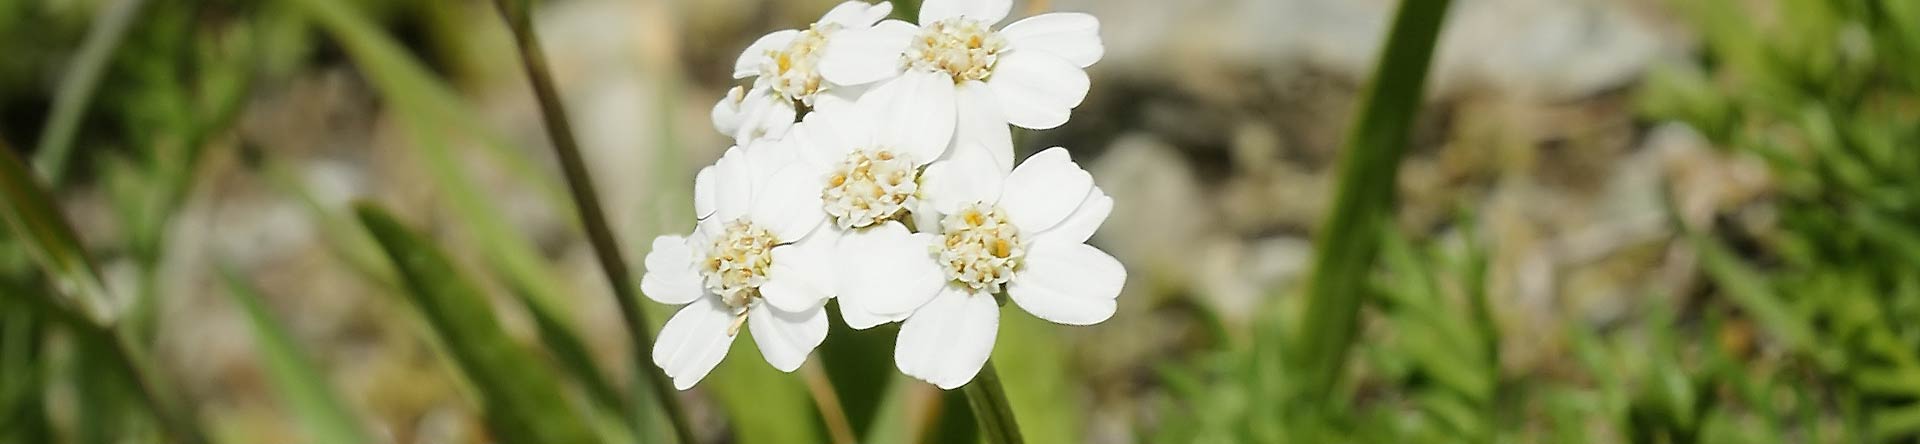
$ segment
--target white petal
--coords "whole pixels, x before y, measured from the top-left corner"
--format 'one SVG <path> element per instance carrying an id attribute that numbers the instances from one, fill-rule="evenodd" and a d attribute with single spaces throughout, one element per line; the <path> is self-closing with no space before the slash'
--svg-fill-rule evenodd
<path id="1" fill-rule="evenodd" d="M 902 54 L 919 28 L 911 24 L 897 20 L 885 20 L 868 29 L 844 29 L 828 39 L 820 59 L 819 71 L 825 80 L 838 85 L 859 85 L 887 79 L 900 73 Z"/>
<path id="2" fill-rule="evenodd" d="M 801 128 L 793 135 L 809 162 L 821 165 L 837 165 L 845 159 L 849 153 L 870 143 L 872 128 L 871 116 L 864 113 L 863 109 L 853 106 L 837 106 L 818 110 L 807 115 Z"/>
<path id="3" fill-rule="evenodd" d="M 995 92 L 1010 124 L 1030 129 L 1051 129 L 1067 122 L 1071 110 L 1084 100 L 1090 85 L 1086 73 L 1080 68 L 1060 57 L 1044 52 L 1025 52 L 1013 51 L 999 58 L 987 83 Z"/>
<path id="4" fill-rule="evenodd" d="M 722 134 L 731 137 L 738 131 L 743 119 L 741 108 L 744 99 L 745 89 L 739 86 L 735 86 L 728 91 L 727 95 L 718 101 L 710 112 L 710 117 L 717 130 Z"/>
<path id="5" fill-rule="evenodd" d="M 733 78 L 738 79 L 758 75 L 760 64 L 767 59 L 769 51 L 783 50 L 799 35 L 799 31 L 790 29 L 773 32 L 758 39 L 747 47 L 736 60 L 733 74 Z"/>
<path id="6" fill-rule="evenodd" d="M 821 112 L 836 109 L 837 107 L 850 106 L 870 88 L 872 84 L 865 85 L 837 85 L 816 93 L 812 98 L 813 102 L 812 108 L 814 112 Z"/>
<path id="7" fill-rule="evenodd" d="M 683 390 L 690 388 L 702 379 L 724 358 L 734 339 L 727 333 L 735 315 L 717 298 L 702 298 L 682 309 L 666 322 L 656 340 L 652 356 L 654 363 L 673 379 L 676 389 Z"/>
<path id="8" fill-rule="evenodd" d="M 828 332 L 827 318 L 823 306 L 796 312 L 789 312 L 770 307 L 766 304 L 758 304 L 751 308 L 748 317 L 748 328 L 763 356 L 770 365 L 783 372 L 791 372 L 797 369 L 811 352 L 823 341 Z"/>
<path id="9" fill-rule="evenodd" d="M 714 186 L 712 216 L 721 222 L 729 222 L 746 214 L 752 203 L 752 192 L 755 181 L 745 151 L 737 146 L 729 148 L 711 168 L 711 182 Z M 696 187 L 699 180 L 696 176 Z"/>
<path id="10" fill-rule="evenodd" d="M 792 242 L 802 238 L 819 226 L 826 216 L 821 198 L 821 187 L 825 180 L 812 165 L 795 163 L 775 173 L 765 181 L 755 196 L 755 201 L 749 216 L 754 223 L 771 231 L 778 242 Z"/>
<path id="11" fill-rule="evenodd" d="M 952 140 L 956 126 L 956 87 L 948 74 L 924 71 L 909 71 L 871 91 L 863 97 L 859 105 L 875 113 L 876 131 L 873 142 L 907 154 L 916 162 L 928 162 L 944 153 Z"/>
<path id="12" fill-rule="evenodd" d="M 697 262 L 694 251 L 689 245 L 687 239 L 681 236 L 665 235 L 654 238 L 652 248 L 644 258 L 645 271 L 641 280 L 641 290 L 649 298 L 660 303 L 676 305 L 689 303 L 706 293 L 701 278 L 693 265 Z"/>
<path id="13" fill-rule="evenodd" d="M 1052 228 L 1079 207 L 1093 186 L 1092 177 L 1071 160 L 1065 148 L 1053 147 L 1029 157 L 1008 176 L 999 203 L 1013 223 L 1023 232 L 1038 233 Z"/>
<path id="14" fill-rule="evenodd" d="M 903 323 L 896 344 L 895 357 L 896 365 L 903 373 L 934 384 L 943 389 L 957 388 L 972 380 L 992 353 L 999 320 L 999 308 L 992 296 L 985 293 L 971 294 L 963 289 L 948 287 L 940 295 L 917 311 Z"/>
<path id="15" fill-rule="evenodd" d="M 1043 14 L 1016 21 L 998 32 L 1006 38 L 1012 51 L 1043 51 L 1058 56 L 1083 69 L 1095 63 L 1104 56 L 1104 47 L 1099 35 L 1100 23 L 1093 15 L 1068 12 Z"/>
<path id="16" fill-rule="evenodd" d="M 1021 308 L 1038 317 L 1057 323 L 1072 325 L 1092 325 L 1109 319 L 1116 311 L 1116 299 L 1126 280 L 1126 271 L 1118 261 L 1100 250 L 1082 243 L 1039 240 L 1029 250 L 1024 267 L 1007 288 L 1007 294 Z"/>
<path id="17" fill-rule="evenodd" d="M 839 307 L 842 319 L 849 327 L 858 330 L 865 330 L 882 324 L 906 320 L 911 313 L 904 313 L 888 315 L 871 313 L 856 307 L 851 308 L 845 303 L 846 299 L 840 298 L 842 302 Z"/>
<path id="18" fill-rule="evenodd" d="M 1000 173 L 1004 174 L 1014 167 L 1014 149 L 1008 121 L 996 95 L 984 82 L 968 81 L 959 85 L 956 100 L 957 123 L 952 144 L 954 148 L 973 146 L 983 149 L 990 154 Z"/>
<path id="19" fill-rule="evenodd" d="M 996 23 L 1005 18 L 1011 9 L 1011 0 L 926 0 L 921 6 L 918 23 L 923 25 L 954 17 L 966 17 L 985 22 L 989 24 Z"/>
<path id="20" fill-rule="evenodd" d="M 774 174 L 796 163 L 802 158 L 796 138 L 782 137 L 780 138 L 768 138 L 756 140 L 745 147 L 749 167 L 748 171 L 754 184 L 754 192 L 759 192 Z"/>
<path id="21" fill-rule="evenodd" d="M 904 225 L 897 222 L 888 223 L 848 232 L 841 239 L 837 249 L 839 259 L 837 292 L 843 312 L 853 310 L 881 316 L 908 313 L 926 302 L 944 285 L 946 278 L 929 251 L 931 239 L 908 232 Z"/>
<path id="22" fill-rule="evenodd" d="M 1054 227 L 1035 235 L 1035 239 L 1069 242 L 1085 242 L 1094 234 L 1111 212 L 1114 201 L 1097 186 L 1094 186 L 1075 211 Z"/>
<path id="23" fill-rule="evenodd" d="M 820 307 L 832 294 L 837 279 L 833 253 L 840 235 L 837 229 L 823 228 L 815 231 L 794 244 L 778 246 L 772 250 L 773 262 L 766 283 L 760 287 L 761 294 L 767 302 L 782 310 L 794 312 Z"/>
<path id="24" fill-rule="evenodd" d="M 975 145 L 957 147 L 943 160 L 928 166 L 921 176 L 921 199 L 939 213 L 953 213 L 963 206 L 984 202 L 996 202 L 1001 194 L 1006 177 L 986 149 Z"/>
<path id="25" fill-rule="evenodd" d="M 741 105 L 739 124 L 730 135 L 741 143 L 764 138 L 777 138 L 783 136 L 795 121 L 797 112 L 791 101 L 765 88 L 757 87 L 746 94 Z"/>
<path id="26" fill-rule="evenodd" d="M 871 3 L 855 0 L 850 0 L 838 4 L 824 15 L 817 23 L 836 23 L 849 28 L 864 28 L 870 26 L 889 15 L 892 10 L 892 3 L 885 1 Z"/>
<path id="27" fill-rule="evenodd" d="M 718 189 L 715 180 L 715 166 L 704 167 L 696 174 L 694 188 L 694 203 L 696 220 L 703 220 L 715 213 Z"/>

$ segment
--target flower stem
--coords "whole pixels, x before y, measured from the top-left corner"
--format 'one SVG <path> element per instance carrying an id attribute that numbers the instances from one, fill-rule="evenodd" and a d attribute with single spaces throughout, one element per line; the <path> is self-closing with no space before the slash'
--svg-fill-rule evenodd
<path id="1" fill-rule="evenodd" d="M 496 0 L 496 6 L 512 32 L 524 68 L 538 101 L 544 125 L 550 138 L 586 233 L 620 308 L 633 347 L 635 371 L 646 372 L 648 381 L 664 410 L 678 442 L 689 444 L 695 443 L 684 412 L 672 398 L 674 390 L 663 370 L 651 363 L 653 340 L 645 314 L 640 308 L 631 273 L 622 257 L 577 143 L 531 22 L 529 1 L 521 0 Z"/>
<path id="2" fill-rule="evenodd" d="M 857 442 L 851 424 L 824 368 L 817 359 L 803 362 L 800 373 L 822 417 L 833 443 L 838 444 L 853 444 Z"/>
<path id="3" fill-rule="evenodd" d="M 1340 376 L 1356 329 L 1363 288 L 1379 246 L 1379 225 L 1389 219 L 1398 169 L 1414 119 L 1421 106 L 1427 72 L 1449 0 L 1402 0 L 1345 146 L 1339 170 L 1337 194 L 1316 241 L 1315 264 L 1299 329 L 1293 332 L 1295 351 L 1305 379 L 1298 385 L 1306 402 L 1326 405 Z"/>
<path id="4" fill-rule="evenodd" d="M 1024 442 L 1014 415 L 996 371 L 993 363 L 990 358 L 983 366 L 979 374 L 969 383 L 962 388 L 987 443 L 994 444 L 1020 444 Z"/>

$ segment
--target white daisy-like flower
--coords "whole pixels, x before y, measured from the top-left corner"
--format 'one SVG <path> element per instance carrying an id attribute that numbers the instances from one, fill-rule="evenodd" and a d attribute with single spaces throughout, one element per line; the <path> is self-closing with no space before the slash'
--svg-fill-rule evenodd
<path id="1" fill-rule="evenodd" d="M 930 205 L 941 213 L 935 226 L 920 226 L 922 233 L 910 233 L 896 222 L 841 239 L 840 300 L 863 300 L 871 311 L 884 314 L 909 313 L 899 333 L 894 360 L 901 371 L 947 390 L 971 381 L 992 352 L 1000 317 L 995 295 L 1003 293 L 1024 310 L 1045 320 L 1068 325 L 1091 325 L 1112 317 L 1127 272 L 1116 259 L 1085 243 L 1111 211 L 1113 200 L 1093 184 L 1091 176 L 1071 160 L 1064 149 L 1053 148 L 1034 155 L 1008 174 L 961 164 L 990 160 L 959 158 L 930 165 L 923 180 Z"/>
<path id="2" fill-rule="evenodd" d="M 761 137 L 779 138 L 794 124 L 802 109 L 811 108 L 825 100 L 851 100 L 858 95 L 858 88 L 841 87 L 823 79 L 818 68 L 823 51 L 828 44 L 844 35 L 869 28 L 892 12 L 892 4 L 885 2 L 846 1 L 829 10 L 822 18 L 805 29 L 777 31 L 762 37 L 747 47 L 735 62 L 733 74 L 734 79 L 755 78 L 751 88 L 735 87 L 713 107 L 712 116 L 717 129 L 743 143 Z"/>
<path id="3" fill-rule="evenodd" d="M 697 227 L 688 236 L 657 236 L 645 260 L 646 270 L 640 285 L 648 297 L 660 303 L 687 304 L 668 320 L 656 339 L 652 358 L 684 391 L 705 377 L 724 357 L 744 324 L 768 363 L 782 371 L 793 372 L 824 339 L 828 328 L 824 305 L 833 281 L 829 245 L 808 235 L 819 223 L 820 205 L 818 191 L 779 186 L 800 170 L 789 168 L 792 149 L 769 140 L 748 148 L 730 148 L 715 164 L 700 171 L 695 184 Z"/>
<path id="4" fill-rule="evenodd" d="M 953 119 L 956 123 L 952 141 L 958 146 L 978 145 L 987 149 L 1003 172 L 1012 168 L 1012 148 L 1005 124 L 1034 129 L 1050 129 L 1067 122 L 1071 109 L 1082 103 L 1090 84 L 1084 69 L 1104 56 L 1097 19 L 1084 13 L 1048 13 L 1022 19 L 997 30 L 991 27 L 1007 16 L 1012 0 L 927 0 L 921 7 L 918 26 L 891 19 L 863 29 L 848 29 L 828 43 L 818 69 L 825 80 L 840 85 L 880 84 L 870 94 L 882 94 L 895 112 Z"/>
<path id="5" fill-rule="evenodd" d="M 833 246 L 844 236 L 868 236 L 883 232 L 905 232 L 903 223 L 909 216 L 932 212 L 920 209 L 925 194 L 920 186 L 920 176 L 924 167 L 942 157 L 948 146 L 947 140 L 925 126 L 946 121 L 929 121 L 918 115 L 880 112 L 868 96 L 858 103 L 818 108 L 788 133 L 788 142 L 799 153 L 791 169 L 802 171 L 785 178 L 805 178 L 805 182 L 775 185 L 809 189 L 818 193 L 821 214 L 809 220 L 821 220 L 825 226 L 810 236 Z M 843 318 L 851 328 L 864 329 L 883 323 L 905 319 L 906 312 L 883 313 L 872 310 L 865 293 L 856 293 L 856 298 L 842 298 L 840 307 Z M 846 259 L 849 254 L 834 254 L 835 258 Z"/>

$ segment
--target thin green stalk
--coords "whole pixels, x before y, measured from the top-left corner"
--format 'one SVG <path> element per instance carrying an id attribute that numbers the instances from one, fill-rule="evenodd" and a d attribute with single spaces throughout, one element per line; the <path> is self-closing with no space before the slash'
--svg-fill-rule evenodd
<path id="1" fill-rule="evenodd" d="M 970 407 L 980 427 L 985 441 L 991 444 L 1019 444 L 1024 442 L 1011 407 L 991 358 L 983 366 L 979 374 L 969 383 L 961 388 L 966 396 Z"/>
<path id="2" fill-rule="evenodd" d="M 87 258 L 75 232 L 43 186 L 4 143 L 0 143 L 0 198 L 0 219 L 4 219 L 16 238 L 26 240 L 29 249 L 51 281 L 83 310 L 68 323 L 79 333 L 111 343 L 112 359 L 139 390 L 140 398 L 174 441 L 194 444 L 208 442 L 194 411 L 174 397 L 157 367 L 153 366 L 124 328 L 117 328 L 105 297 L 105 287 L 91 261 Z M 63 308 L 67 306 L 49 300 L 47 306 Z"/>
<path id="3" fill-rule="evenodd" d="M 679 442 L 695 443 L 684 412 L 670 396 L 675 392 L 663 370 L 651 363 L 653 340 L 645 315 L 638 304 L 639 297 L 632 276 L 610 227 L 574 135 L 531 22 L 529 1 L 497 0 L 496 6 L 512 32 L 523 66 L 540 105 L 543 122 L 558 157 L 581 221 L 623 316 L 634 350 L 635 371 L 645 372 Z"/>
<path id="4" fill-rule="evenodd" d="M 218 268 L 230 298 L 244 310 L 254 333 L 253 340 L 261 363 L 284 403 L 302 423 L 302 430 L 316 442 L 339 443 L 371 442 L 370 436 L 327 380 L 319 366 L 303 352 L 287 327 L 267 309 L 262 292 L 231 266 L 223 263 Z"/>
<path id="5" fill-rule="evenodd" d="M 62 179 L 73 147 L 73 139 L 85 110 L 104 75 L 107 66 L 135 17 L 147 5 L 147 0 L 120 0 L 104 6 L 98 14 L 76 57 L 64 75 L 65 79 L 57 91 L 51 114 L 43 129 L 34 162 L 39 174 L 50 182 L 57 183 Z"/>
<path id="6" fill-rule="evenodd" d="M 853 444 L 857 442 L 850 422 L 838 396 L 835 391 L 823 365 L 817 360 L 807 360 L 803 364 L 799 372 L 811 395 L 834 444 Z"/>
<path id="7" fill-rule="evenodd" d="M 1402 0 L 1351 133 L 1340 165 L 1335 203 L 1324 222 L 1316 245 L 1315 270 L 1309 282 L 1306 312 L 1293 336 L 1305 379 L 1298 386 L 1308 402 L 1323 403 L 1329 401 L 1343 368 L 1355 332 L 1365 281 L 1377 252 L 1379 225 L 1387 219 L 1393 198 L 1396 174 L 1414 119 L 1423 98 L 1426 75 L 1449 0 Z"/>

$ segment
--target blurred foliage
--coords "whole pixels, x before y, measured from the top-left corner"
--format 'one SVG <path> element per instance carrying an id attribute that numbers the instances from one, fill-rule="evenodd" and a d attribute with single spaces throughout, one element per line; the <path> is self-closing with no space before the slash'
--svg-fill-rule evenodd
<path id="1" fill-rule="evenodd" d="M 1781 0 L 1777 23 L 1762 25 L 1738 15 L 1713 12 L 1731 2 L 1698 2 L 1693 17 L 1707 39 L 1704 68 L 1672 70 L 1654 78 L 1642 101 L 1649 115 L 1688 122 L 1721 148 L 1765 160 L 1778 186 L 1775 196 L 1706 226 L 1685 227 L 1718 291 L 1740 314 L 1753 319 L 1814 380 L 1827 388 L 1812 401 L 1840 414 L 1843 423 L 1826 435 L 1813 433 L 1819 425 L 1773 416 L 1810 440 L 1912 441 L 1920 438 L 1920 322 L 1920 274 L 1920 200 L 1920 75 L 1920 3 L 1895 0 Z M 1751 219 L 1763 219 L 1771 230 L 1741 230 L 1733 224 Z M 1748 407 L 1766 410 L 1763 402 Z"/>
<path id="2" fill-rule="evenodd" d="M 1694 251 L 1709 282 L 1698 305 L 1649 304 L 1629 326 L 1569 324 L 1566 336 L 1581 371 L 1571 375 L 1502 375 L 1497 337 L 1484 305 L 1485 259 L 1458 236 L 1474 229 L 1452 229 L 1455 245 L 1408 242 L 1390 229 L 1373 277 L 1352 381 L 1334 386 L 1336 405 L 1301 406 L 1278 401 L 1311 379 L 1290 372 L 1289 355 L 1262 338 L 1285 331 L 1270 320 L 1255 327 L 1254 340 L 1221 343 L 1197 365 L 1169 365 L 1163 371 L 1175 396 L 1162 411 L 1169 416 L 1153 442 L 1909 442 L 1920 438 L 1920 322 L 1920 224 L 1920 81 L 1920 3 L 1901 0 L 1780 0 L 1755 13 L 1737 13 L 1755 2 L 1713 0 L 1673 2 L 1699 28 L 1704 45 L 1699 64 L 1658 70 L 1638 92 L 1638 103 L 1648 119 L 1684 121 L 1731 155 L 1764 159 L 1777 189 L 1764 199 L 1716 215 L 1709 226 L 1690 226 L 1681 209 L 1670 208 L 1680 245 Z M 1664 294 L 1654 301 L 1684 301 Z"/>
<path id="3" fill-rule="evenodd" d="M 396 305 L 409 300 L 418 339 L 433 346 L 501 441 L 667 442 L 659 412 L 633 401 L 652 397 L 616 359 L 592 354 L 577 316 L 583 293 L 486 193 L 457 148 L 468 146 L 519 186 L 537 190 L 552 213 L 572 215 L 564 189 L 541 151 L 517 145 L 482 114 L 464 90 L 489 64 L 473 55 L 501 30 L 473 26 L 460 2 L 356 0 L 147 0 L 98 60 L 80 55 L 110 7 L 139 2 L 23 0 L 0 3 L 0 132 L 8 157 L 31 158 L 52 173 L 36 179 L 22 163 L 4 173 L 8 230 L 0 231 L 0 442 L 151 442 L 167 435 L 193 442 L 201 411 L 166 372 L 148 362 L 164 280 L 193 278 L 163 275 L 172 225 L 211 159 L 231 154 L 306 211 L 336 258 Z M 1912 442 L 1920 438 L 1920 273 L 1920 111 L 1920 3 L 1909 0 L 1774 0 L 1771 13 L 1734 14 L 1756 1 L 1675 0 L 1702 39 L 1699 63 L 1656 71 L 1639 89 L 1637 102 L 1647 119 L 1683 121 L 1730 155 L 1763 159 L 1776 187 L 1765 199 L 1697 221 L 1673 212 L 1678 243 L 1696 255 L 1710 284 L 1696 294 L 1657 295 L 1624 325 L 1566 325 L 1568 367 L 1551 374 L 1515 374 L 1501 363 L 1501 338 L 1535 333 L 1497 329 L 1487 298 L 1487 242 L 1469 210 L 1437 233 L 1350 223 L 1342 238 L 1378 251 L 1346 265 L 1357 320 L 1322 338 L 1297 297 L 1274 297 L 1251 332 L 1220 335 L 1210 349 L 1155 364 L 1167 397 L 1135 426 L 1145 442 Z M 316 69 L 351 68 L 373 88 L 438 196 L 432 208 L 459 221 L 429 240 L 383 216 L 363 215 L 373 228 L 307 189 L 292 153 L 233 141 L 234 127 L 258 89 Z M 936 391 L 892 371 L 893 327 L 853 332 L 837 321 L 818 360 L 862 442 L 976 443 L 973 419 L 960 393 Z M 712 441 L 752 443 L 824 442 L 826 431 L 804 378 L 767 369 L 750 340 L 742 340 L 700 389 L 674 398 L 712 407 L 699 436 Z M 1081 442 L 1093 436 L 1067 341 L 1043 321 L 1009 310 L 994 357 L 1023 430 L 1031 442 Z M 325 354 L 297 344 L 268 292 L 231 276 L 228 298 L 248 319 L 261 362 L 287 411 L 314 442 L 354 441 L 389 430 L 350 409 L 323 375 Z M 686 229 L 690 192 L 681 143 L 670 131 L 642 144 L 658 153 L 646 226 L 626 230 L 625 243 L 643 247 L 651 234 Z M 113 221 L 83 244 L 43 186 L 59 195 L 97 189 Z M 1330 378 L 1295 346 L 1307 339 L 1348 350 Z M 110 261 L 132 266 L 133 284 L 111 297 L 95 266 Z M 524 342 L 505 334 L 495 318 L 530 318 L 536 336 Z M 215 441 L 252 438 L 219 418 L 206 418 Z M 69 146 L 73 154 L 66 167 L 47 166 L 48 146 Z M 1412 114 L 1418 94 L 1399 94 L 1391 112 Z M 85 63 L 98 63 L 99 77 L 69 75 Z M 666 94 L 661 109 L 697 107 Z M 648 306 L 656 330 L 669 310 Z M 73 125 L 49 124 L 63 112 Z"/>

